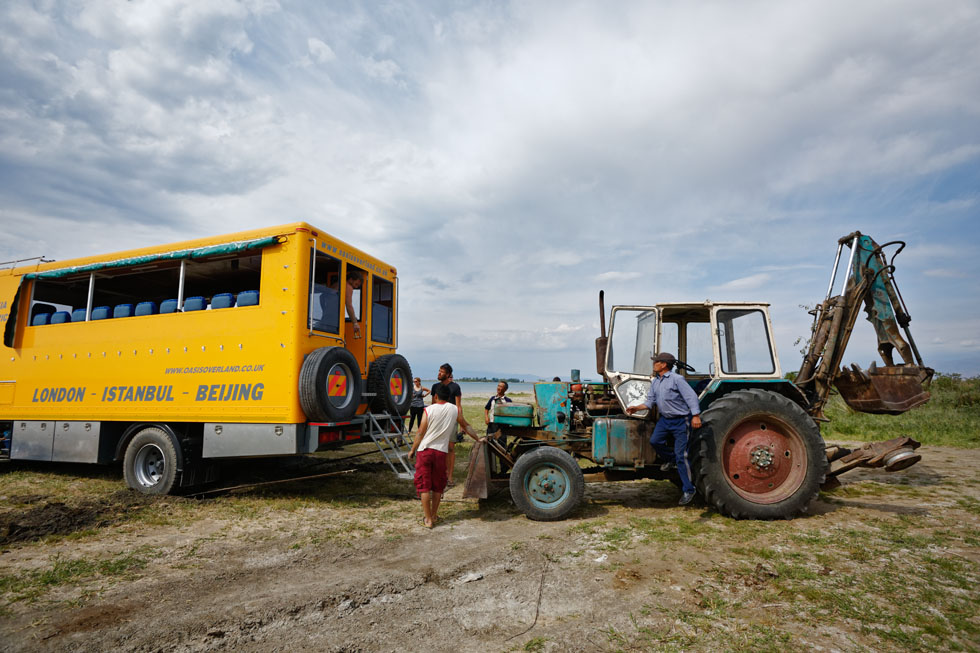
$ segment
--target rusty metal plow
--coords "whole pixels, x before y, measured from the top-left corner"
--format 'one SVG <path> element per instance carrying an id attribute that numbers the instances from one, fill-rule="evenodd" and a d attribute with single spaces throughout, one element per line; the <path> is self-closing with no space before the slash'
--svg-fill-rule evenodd
<path id="1" fill-rule="evenodd" d="M 899 437 L 887 441 L 867 443 L 858 449 L 852 450 L 840 447 L 828 447 L 827 451 L 830 468 L 822 489 L 830 490 L 840 486 L 839 475 L 859 467 L 874 468 L 883 468 L 889 473 L 907 468 L 921 460 L 921 455 L 914 451 L 921 445 L 918 441 L 908 437 Z"/>

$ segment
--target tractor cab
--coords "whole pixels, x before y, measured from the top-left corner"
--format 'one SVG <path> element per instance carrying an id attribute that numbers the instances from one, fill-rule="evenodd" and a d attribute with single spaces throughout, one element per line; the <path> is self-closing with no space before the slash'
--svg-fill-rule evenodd
<path id="1" fill-rule="evenodd" d="M 702 398 L 714 381 L 733 379 L 779 380 L 782 374 L 776 353 L 767 303 L 715 303 L 706 301 L 699 303 L 666 303 L 653 306 L 616 306 L 612 308 L 609 334 L 605 341 L 604 374 L 623 409 L 643 402 L 653 373 L 651 357 L 661 352 L 673 353 L 679 361 L 674 372 L 681 374 Z"/>

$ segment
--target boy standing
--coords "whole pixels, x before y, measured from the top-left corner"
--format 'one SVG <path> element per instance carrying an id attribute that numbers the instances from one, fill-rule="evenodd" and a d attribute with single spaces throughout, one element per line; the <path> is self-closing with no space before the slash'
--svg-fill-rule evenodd
<path id="1" fill-rule="evenodd" d="M 438 509 L 447 481 L 447 457 L 450 441 L 454 437 L 457 424 L 477 442 L 480 438 L 464 418 L 461 409 L 452 403 L 448 403 L 452 393 L 448 387 L 440 384 L 435 388 L 434 403 L 426 408 L 423 414 L 419 432 L 409 454 L 410 459 L 416 457 L 415 484 L 421 498 L 424 518 L 423 523 L 427 528 L 433 528 L 438 519 Z"/>
<path id="2" fill-rule="evenodd" d="M 496 395 L 490 398 L 485 406 L 485 421 L 487 425 L 487 435 L 493 435 L 499 429 L 499 425 L 495 424 L 493 410 L 494 406 L 499 403 L 509 403 L 513 401 L 505 395 L 510 385 L 505 381 L 499 381 L 497 385 L 497 390 Z"/>

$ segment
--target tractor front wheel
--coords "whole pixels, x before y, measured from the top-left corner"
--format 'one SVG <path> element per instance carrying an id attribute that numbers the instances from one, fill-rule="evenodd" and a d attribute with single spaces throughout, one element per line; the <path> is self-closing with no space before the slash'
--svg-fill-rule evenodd
<path id="1" fill-rule="evenodd" d="M 724 514 L 737 518 L 760 519 L 788 519 L 806 511 L 824 481 L 828 465 L 824 445 L 817 426 L 802 408 L 788 398 L 770 391 L 752 389 L 733 392 L 715 401 L 702 415 L 703 426 L 695 436 L 692 449 L 696 485 L 708 504 Z"/>
<path id="2" fill-rule="evenodd" d="M 516 460 L 509 482 L 511 495 L 517 507 L 530 519 L 538 521 L 557 521 L 567 518 L 581 503 L 584 493 L 584 477 L 581 469 L 571 455 L 558 448 L 542 445 L 523 454 Z"/>

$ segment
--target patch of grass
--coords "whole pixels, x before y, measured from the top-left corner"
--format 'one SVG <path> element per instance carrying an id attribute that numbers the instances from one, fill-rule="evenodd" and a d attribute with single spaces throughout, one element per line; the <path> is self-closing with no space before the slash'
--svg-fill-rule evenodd
<path id="1" fill-rule="evenodd" d="M 526 642 L 522 650 L 532 653 L 537 653 L 543 651 L 548 640 L 543 637 L 536 637 Z"/>
<path id="2" fill-rule="evenodd" d="M 573 525 L 568 528 L 567 531 L 569 535 L 594 535 L 605 526 L 603 521 L 585 521 Z"/>
<path id="3" fill-rule="evenodd" d="M 145 548 L 133 552 L 125 553 L 101 560 L 90 560 L 82 558 L 67 558 L 60 556 L 55 556 L 47 568 L 16 576 L 6 575 L 0 576 L 0 595 L 4 596 L 8 605 L 15 602 L 25 600 L 34 600 L 51 589 L 59 586 L 76 584 L 97 576 L 104 578 L 125 577 L 144 569 L 152 557 L 152 550 Z"/>
<path id="4" fill-rule="evenodd" d="M 975 515 L 980 515 L 980 501 L 972 497 L 964 497 L 956 500 L 956 505 L 968 512 Z"/>

